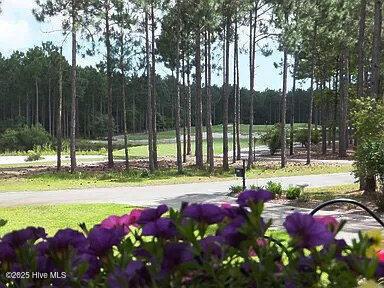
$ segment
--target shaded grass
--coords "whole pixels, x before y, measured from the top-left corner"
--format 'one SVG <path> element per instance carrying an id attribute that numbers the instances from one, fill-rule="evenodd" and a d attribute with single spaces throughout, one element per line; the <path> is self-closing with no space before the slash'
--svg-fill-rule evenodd
<path id="1" fill-rule="evenodd" d="M 0 219 L 4 219 L 8 221 L 6 225 L 0 228 L 0 235 L 15 230 L 24 228 L 30 226 L 40 226 L 45 228 L 48 234 L 53 235 L 58 229 L 69 228 L 80 230 L 79 223 L 83 222 L 90 228 L 110 215 L 122 215 L 127 213 L 133 208 L 127 205 L 111 204 L 66 204 L 64 205 L 47 205 L 10 207 L 0 208 Z"/>
<path id="2" fill-rule="evenodd" d="M 54 190 L 77 188 L 106 187 L 119 186 L 137 186 L 190 183 L 203 182 L 209 182 L 234 179 L 234 171 L 224 172 L 218 169 L 212 176 L 207 170 L 200 170 L 190 167 L 184 169 L 183 173 L 179 174 L 176 169 L 159 170 L 151 175 L 145 171 L 134 170 L 129 172 L 121 171 L 85 172 L 78 172 L 73 174 L 66 172 L 49 172 L 16 178 L 0 179 L 0 192 L 11 191 L 31 191 Z M 312 166 L 302 165 L 289 165 L 283 169 L 278 169 L 278 164 L 270 165 L 265 164 L 257 166 L 247 172 L 247 179 L 258 178 L 306 175 L 349 172 L 353 167 L 350 165 L 339 165 L 335 166 L 323 165 L 316 165 Z"/>

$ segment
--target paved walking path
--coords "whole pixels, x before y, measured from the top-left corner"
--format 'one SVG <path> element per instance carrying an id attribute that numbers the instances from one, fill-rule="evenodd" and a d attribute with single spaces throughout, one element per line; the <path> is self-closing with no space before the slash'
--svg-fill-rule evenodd
<path id="1" fill-rule="evenodd" d="M 193 202 L 221 202 L 231 200 L 226 195 L 229 191 L 230 185 L 240 185 L 242 180 L 238 178 L 230 181 L 212 182 L 171 185 L 132 187 L 89 188 L 85 189 L 75 189 L 56 191 L 28 192 L 6 192 L 0 193 L 0 206 L 4 207 L 8 206 L 38 204 L 82 203 L 124 203 L 136 206 L 154 206 L 163 203 L 173 207 L 179 207 L 182 201 Z M 280 182 L 285 187 L 292 185 L 307 185 L 310 187 L 319 187 L 330 186 L 353 183 L 355 180 L 351 174 L 347 173 L 299 176 L 267 178 L 263 179 L 251 179 L 246 182 L 248 186 L 252 184 L 259 186 L 263 186 L 269 181 Z"/>

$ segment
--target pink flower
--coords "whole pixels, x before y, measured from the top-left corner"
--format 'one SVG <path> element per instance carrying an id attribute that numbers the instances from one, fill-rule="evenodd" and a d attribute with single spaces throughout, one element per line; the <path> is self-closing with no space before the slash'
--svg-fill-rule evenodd
<path id="1" fill-rule="evenodd" d="M 134 209 L 128 214 L 122 215 L 124 216 L 119 216 L 113 215 L 108 217 L 100 223 L 101 228 L 111 229 L 119 227 L 123 228 L 125 233 L 128 233 L 130 230 L 129 226 L 137 226 L 137 221 L 141 214 L 142 210 L 138 209 Z"/>
<path id="2" fill-rule="evenodd" d="M 142 210 L 140 209 L 134 209 L 129 213 L 131 214 L 127 214 L 120 217 L 120 221 L 118 222 L 122 225 L 131 226 L 138 226 L 137 221 L 139 218 L 142 212 Z"/>
<path id="3" fill-rule="evenodd" d="M 229 209 L 232 208 L 232 205 L 229 203 L 222 203 L 220 207 L 225 209 Z"/>
<path id="4" fill-rule="evenodd" d="M 337 229 L 339 225 L 339 223 L 336 219 L 335 217 L 331 216 L 315 216 L 314 219 L 317 222 L 322 224 L 326 226 L 333 232 L 335 232 Z"/>
<path id="5" fill-rule="evenodd" d="M 384 263 L 384 250 L 380 250 L 376 253 L 377 259 L 378 257 L 379 262 Z"/>

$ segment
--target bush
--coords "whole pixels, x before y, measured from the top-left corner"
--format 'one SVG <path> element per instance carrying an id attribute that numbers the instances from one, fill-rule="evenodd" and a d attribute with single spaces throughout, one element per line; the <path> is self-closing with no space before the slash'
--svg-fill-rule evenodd
<path id="1" fill-rule="evenodd" d="M 23 126 L 19 128 L 13 129 L 7 129 L 0 137 L 0 152 L 11 151 L 26 151 L 34 149 L 34 147 L 40 147 L 47 146 L 52 144 L 52 139 L 49 133 L 40 125 L 34 126 Z"/>
<path id="2" fill-rule="evenodd" d="M 239 185 L 232 185 L 231 187 L 230 185 L 229 192 L 230 190 L 229 196 L 236 196 L 240 193 L 243 192 L 243 186 Z"/>
<path id="3" fill-rule="evenodd" d="M 266 189 L 272 193 L 273 193 L 275 197 L 276 195 L 281 196 L 283 193 L 283 189 L 281 183 L 277 183 L 272 181 L 269 181 L 266 186 Z"/>
<path id="4" fill-rule="evenodd" d="M 183 204 L 180 211 L 171 210 L 165 205 L 143 210 L 136 209 L 123 216 L 111 216 L 89 230 L 84 223 L 80 225 L 83 232 L 68 229 L 60 230 L 52 237 L 47 237 L 44 229 L 31 227 L 4 235 L 0 242 L 0 282 L 6 287 L 175 287 L 257 287 L 290 287 L 358 287 L 360 282 L 370 280 L 374 283 L 384 275 L 383 264 L 376 256 L 380 248 L 379 231 L 358 234 L 358 238 L 348 243 L 335 238 L 344 225 L 332 217 L 315 217 L 297 212 L 287 216 L 283 225 L 287 232 L 282 240 L 277 239 L 270 233 L 271 221 L 267 222 L 261 217 L 265 201 L 272 199 L 272 194 L 264 190 L 249 190 L 239 195 L 237 202 L 240 206 L 204 204 Z M 33 277 L 29 274 L 21 280 L 17 271 L 49 273 L 54 272 L 65 277 Z M 17 267 L 15 274 L 8 273 Z"/>
<path id="5" fill-rule="evenodd" d="M 300 144 L 304 147 L 307 147 L 308 143 L 308 129 L 299 129 L 294 132 L 294 141 L 297 142 L 302 143 Z M 317 145 L 321 142 L 321 134 L 319 130 L 313 129 L 311 136 L 312 142 L 312 144 Z"/>
<path id="6" fill-rule="evenodd" d="M 277 150 L 281 148 L 280 130 L 280 126 L 278 123 L 271 128 L 268 129 L 266 133 L 261 136 L 261 140 L 263 144 L 267 145 L 270 151 L 271 155 L 274 155 L 277 151 Z"/>
<path id="7" fill-rule="evenodd" d="M 25 161 L 28 162 L 37 161 L 41 159 L 42 158 L 41 155 L 41 151 L 38 149 L 33 149 L 35 150 L 30 150 L 28 151 L 28 155 Z"/>
<path id="8" fill-rule="evenodd" d="M 355 155 L 355 175 L 362 180 L 365 191 L 373 192 L 376 188 L 376 178 L 378 178 L 383 185 L 384 177 L 384 143 L 384 105 L 375 99 L 359 99 L 352 102 L 352 119 L 358 144 Z M 377 203 L 380 208 L 382 205 L 382 200 L 378 200 Z"/>
<path id="9" fill-rule="evenodd" d="M 109 145 L 105 142 L 97 141 L 93 141 L 85 139 L 81 139 L 76 141 L 76 150 L 79 151 L 100 151 L 100 154 L 106 153 L 108 146 Z M 113 143 L 113 148 L 119 150 L 124 149 L 124 143 Z M 69 150 L 69 145 L 68 148 L 68 152 Z"/>
<path id="10" fill-rule="evenodd" d="M 299 187 L 294 186 L 290 186 L 285 192 L 286 196 L 287 199 L 292 200 L 299 199 L 300 195 L 301 195 L 302 189 Z"/>

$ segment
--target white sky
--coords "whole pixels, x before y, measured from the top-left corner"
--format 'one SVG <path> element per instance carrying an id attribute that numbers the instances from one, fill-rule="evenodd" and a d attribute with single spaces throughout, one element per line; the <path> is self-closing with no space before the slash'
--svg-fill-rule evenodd
<path id="1" fill-rule="evenodd" d="M 48 23 L 38 23 L 32 14 L 32 9 L 35 4 L 33 0 L 3 0 L 3 12 L 0 16 L 0 53 L 8 57 L 14 50 L 25 51 L 35 45 L 39 45 L 43 42 L 50 41 L 56 45 L 60 46 L 63 40 L 62 32 L 55 32 L 47 33 L 47 31 L 55 31 L 60 30 L 60 19 L 53 19 Z M 280 69 L 276 69 L 272 63 L 281 61 L 282 54 L 275 49 L 272 56 L 266 57 L 258 53 L 256 60 L 257 67 L 256 76 L 256 89 L 260 91 L 267 89 L 281 89 L 282 83 L 282 77 L 280 74 Z M 249 87 L 248 55 L 241 55 L 239 59 L 240 63 L 240 81 L 242 87 Z M 83 59 L 78 56 L 78 62 L 80 66 L 93 65 L 101 60 L 102 56 L 98 55 L 95 57 L 87 57 Z M 69 38 L 67 42 L 64 46 L 64 54 L 70 61 L 70 45 Z M 222 81 L 222 76 L 213 75 L 213 83 L 220 85 Z M 165 75 L 168 70 L 161 65 L 158 65 L 158 74 Z M 240 42 L 245 42 L 248 36 L 244 32 L 244 35 L 240 35 Z M 270 46 L 276 48 L 276 46 L 271 40 L 267 40 Z M 291 81 L 290 76 L 289 81 L 291 86 Z"/>

